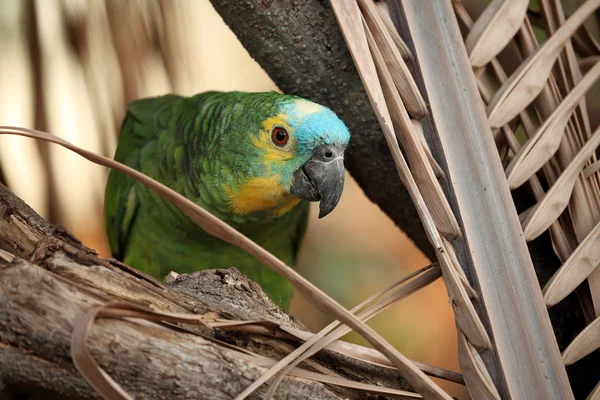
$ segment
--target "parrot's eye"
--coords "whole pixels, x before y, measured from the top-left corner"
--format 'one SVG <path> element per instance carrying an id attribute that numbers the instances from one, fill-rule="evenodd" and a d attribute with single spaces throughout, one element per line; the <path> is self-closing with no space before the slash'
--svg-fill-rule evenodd
<path id="1" fill-rule="evenodd" d="M 286 129 L 278 126 L 273 129 L 272 134 L 272 140 L 274 144 L 280 147 L 284 146 L 288 141 L 289 139 L 289 135 Z"/>

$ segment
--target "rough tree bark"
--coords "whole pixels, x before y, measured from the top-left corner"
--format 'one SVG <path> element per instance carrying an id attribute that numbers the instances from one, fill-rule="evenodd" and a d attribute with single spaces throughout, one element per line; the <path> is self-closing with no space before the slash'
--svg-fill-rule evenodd
<path id="1" fill-rule="evenodd" d="M 114 260 L 101 258 L 65 231 L 46 222 L 5 187 L 0 184 L 0 247 L 19 257 L 10 263 L 0 261 L 0 399 L 66 399 L 99 398 L 73 366 L 69 350 L 74 323 L 93 305 L 108 300 L 124 301 L 157 311 L 202 314 L 214 311 L 221 318 L 241 320 L 267 320 L 292 327 L 304 329 L 295 319 L 282 311 L 267 298 L 257 284 L 249 281 L 236 270 L 210 270 L 190 275 L 181 275 L 167 285 Z M 199 335 L 121 320 L 102 319 L 93 327 L 88 342 L 89 349 L 98 362 L 125 390 L 136 398 L 152 399 L 171 398 L 196 398 L 231 399 L 267 370 L 265 364 L 258 365 L 242 352 L 226 346 L 225 342 L 271 359 L 279 359 L 296 347 L 295 341 L 188 324 L 184 328 Z M 316 372 L 389 387 L 409 389 L 406 381 L 391 369 L 381 368 L 329 351 L 324 351 L 304 364 L 303 368 Z M 279 389 L 279 398 L 301 399 L 364 399 L 372 397 L 366 393 L 288 376 Z M 258 392 L 254 398 L 260 398 L 265 392 Z"/>

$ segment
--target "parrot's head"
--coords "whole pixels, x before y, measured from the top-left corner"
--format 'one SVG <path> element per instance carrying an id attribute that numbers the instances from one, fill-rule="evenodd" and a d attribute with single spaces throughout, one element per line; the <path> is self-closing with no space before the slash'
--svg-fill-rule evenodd
<path id="1" fill-rule="evenodd" d="M 232 200 L 235 208 L 239 211 L 271 205 L 276 214 L 284 213 L 302 200 L 320 202 L 319 218 L 326 216 L 335 208 L 341 196 L 344 184 L 344 153 L 350 139 L 350 133 L 342 121 L 328 108 L 299 97 L 272 93 L 252 93 L 256 97 L 249 107 L 247 102 L 243 108 L 246 115 L 261 115 L 260 119 L 255 119 L 250 126 L 254 126 L 253 132 L 247 132 L 251 145 L 252 159 L 246 178 L 239 187 Z"/>

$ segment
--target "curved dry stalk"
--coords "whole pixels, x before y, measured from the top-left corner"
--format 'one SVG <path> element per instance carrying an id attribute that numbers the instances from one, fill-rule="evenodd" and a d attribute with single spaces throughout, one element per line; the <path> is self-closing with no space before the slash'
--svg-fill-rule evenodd
<path id="1" fill-rule="evenodd" d="M 177 206 L 206 232 L 216 237 L 244 250 L 264 264 L 289 280 L 299 292 L 314 304 L 316 308 L 343 322 L 352 328 L 375 348 L 383 353 L 397 367 L 400 372 L 413 387 L 424 395 L 430 395 L 434 398 L 451 399 L 434 382 L 415 366 L 403 355 L 376 332 L 361 321 L 329 296 L 322 291 L 280 260 L 251 240 L 196 204 L 169 188 L 133 169 L 106 157 L 100 156 L 86 150 L 79 148 L 64 140 L 44 132 L 24 128 L 12 127 L 0 127 L 0 134 L 16 134 L 58 144 L 74 152 L 95 163 L 115 169 L 137 180 L 162 197 L 167 199 Z"/>
<path id="2" fill-rule="evenodd" d="M 531 260 L 521 229 L 492 138 L 488 119 L 482 113 L 480 97 L 477 93 L 473 78 L 473 70 L 462 46 L 459 28 L 451 13 L 452 1 L 424 2 L 417 0 L 403 0 L 398 10 L 403 16 L 403 25 L 410 35 L 410 46 L 415 52 L 429 103 L 429 107 L 437 129 L 432 137 L 443 152 L 452 183 L 450 189 L 453 193 L 452 206 L 460 212 L 462 230 L 468 244 L 461 243 L 461 256 L 468 260 L 473 277 L 477 279 L 484 312 L 494 339 L 494 354 L 489 358 L 498 360 L 501 369 L 488 370 L 496 374 L 494 381 L 501 382 L 505 396 L 517 398 L 572 398 L 572 392 L 555 343 L 551 325 L 546 313 Z M 447 101 L 454 98 L 461 101 Z"/>
<path id="3" fill-rule="evenodd" d="M 600 223 L 597 223 L 595 228 L 591 231 L 559 269 L 555 273 L 543 289 L 544 299 L 547 306 L 552 306 L 561 301 L 579 286 L 600 264 Z"/>
<path id="4" fill-rule="evenodd" d="M 500 400 L 500 396 L 484 363 L 476 349 L 471 345 L 464 334 L 459 331 L 458 336 L 459 363 L 470 394 L 473 399 L 490 400 Z"/>
<path id="5" fill-rule="evenodd" d="M 71 354 L 76 367 L 92 387 L 105 398 L 121 400 L 133 400 L 95 361 L 87 348 L 86 342 L 91 327 L 96 320 L 100 318 L 127 319 L 134 318 L 144 322 L 154 322 L 159 323 L 166 321 L 173 323 L 193 323 L 205 325 L 202 315 L 170 313 L 151 311 L 138 306 L 126 303 L 110 302 L 94 306 L 75 324 L 71 344 Z M 408 391 L 380 387 L 373 385 L 355 382 L 342 378 L 311 372 L 296 368 L 290 371 L 290 374 L 303 378 L 330 384 L 367 391 L 375 394 L 388 395 L 405 399 L 423 398 L 419 395 Z M 272 365 L 275 361 L 252 353 L 234 346 L 230 346 L 229 351 L 236 352 L 239 357 L 257 365 L 265 367 Z M 152 325 L 157 328 L 164 329 L 170 329 L 160 325 Z"/>
<path id="6" fill-rule="evenodd" d="M 527 241 L 533 240 L 546 230 L 560 215 L 568 205 L 575 185 L 584 166 L 600 144 L 600 127 L 594 133 L 588 142 L 581 149 L 576 156 L 562 173 L 544 197 L 528 214 L 522 225 L 525 237 Z"/>
<path id="7" fill-rule="evenodd" d="M 278 386 L 286 374 L 294 367 L 315 354 L 319 351 L 329 346 L 351 331 L 348 326 L 340 326 L 339 321 L 334 321 L 320 332 L 321 337 L 310 344 L 306 343 L 304 348 L 301 347 L 286 357 L 287 361 L 282 360 L 266 374 L 262 377 L 264 382 L 276 373 L 280 371 L 282 372 L 271 386 L 264 400 L 271 400 Z M 380 293 L 379 296 L 372 296 L 351 310 L 351 312 L 355 312 L 376 298 L 390 292 L 383 298 L 357 315 L 365 323 L 370 319 L 384 311 L 404 298 L 425 287 L 437 280 L 441 275 L 441 271 L 438 266 L 437 268 L 427 271 L 406 285 L 401 287 L 391 288 Z M 335 329 L 332 333 L 328 333 Z"/>
<path id="8" fill-rule="evenodd" d="M 71 354 L 74 364 L 77 369 L 90 385 L 103 397 L 116 400 L 135 400 L 125 392 L 118 383 L 99 366 L 88 350 L 86 344 L 86 340 L 94 321 L 102 311 L 102 306 L 94 306 L 86 313 L 84 317 L 75 324 L 71 340 Z"/>
<path id="9" fill-rule="evenodd" d="M 555 63 L 561 52 L 564 45 L 578 28 L 600 5 L 600 0 L 588 0 L 582 4 L 556 32 L 539 48 L 524 61 L 520 66 L 502 86 L 492 99 L 487 109 L 489 121 L 492 128 L 498 128 L 507 123 L 532 102 L 543 89 Z"/>
<path id="10" fill-rule="evenodd" d="M 486 64 L 507 46 L 519 29 L 526 15 L 529 0 L 494 0 L 488 6 L 477 20 L 473 26 L 465 40 L 465 44 L 469 57 L 470 62 L 473 67 L 480 67 Z"/>
<path id="11" fill-rule="evenodd" d="M 378 12 L 391 36 L 403 59 L 407 61 L 412 60 L 413 56 L 408 47 L 399 34 L 395 27 L 391 18 L 388 5 L 384 0 L 379 2 L 375 3 Z"/>
<path id="12" fill-rule="evenodd" d="M 581 332 L 575 338 L 564 351 L 562 355 L 564 363 L 568 366 L 572 364 L 594 351 L 600 348 L 600 317 L 598 317 L 593 321 Z"/>
<path id="13" fill-rule="evenodd" d="M 524 183 L 544 165 L 548 162 L 558 149 L 562 140 L 564 131 L 570 119 L 573 112 L 587 92 L 590 89 L 600 76 L 600 62 L 598 62 L 584 77 L 579 83 L 560 104 L 553 113 L 527 142 L 516 155 L 507 168 L 506 173 L 510 189 L 515 189 Z"/>
<path id="14" fill-rule="evenodd" d="M 382 53 L 386 55 L 385 62 L 395 86 L 399 93 L 405 106 L 411 115 L 416 118 L 422 118 L 428 114 L 426 105 L 411 74 L 405 62 L 397 48 L 390 33 L 378 12 L 376 7 L 372 0 L 358 0 L 358 3 L 362 10 L 365 21 L 376 42 Z"/>

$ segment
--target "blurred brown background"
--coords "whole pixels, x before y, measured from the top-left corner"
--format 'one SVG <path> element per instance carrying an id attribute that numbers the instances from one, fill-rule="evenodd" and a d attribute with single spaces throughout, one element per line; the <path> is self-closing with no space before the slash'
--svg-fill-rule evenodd
<path id="1" fill-rule="evenodd" d="M 4 55 L 0 58 L 0 124 L 42 129 L 63 137 L 77 145 L 112 157 L 126 103 L 136 98 L 173 92 L 188 95 L 208 90 L 268 91 L 278 89 L 256 62 L 252 60 L 207 0 L 152 1 L 148 0 L 0 0 L 0 46 Z M 318 220 L 314 209 L 298 269 L 305 276 L 347 307 L 352 307 L 376 291 L 430 262 L 363 193 L 348 175 L 345 192 L 336 210 L 324 220 Z M 0 141 L 0 164 L 5 183 L 45 218 L 65 227 L 102 255 L 109 256 L 103 229 L 102 202 L 107 171 L 61 148 L 48 146 L 24 138 L 1 136 Z M 372 320 L 371 325 L 410 358 L 458 371 L 454 320 L 443 283 L 438 281 Z M 331 319 L 317 312 L 300 296 L 295 296 L 291 309 L 313 332 L 326 325 Z M 451 394 L 467 399 L 466 390 L 452 384 L 444 384 Z M 352 333 L 347 339 L 365 344 Z"/>

